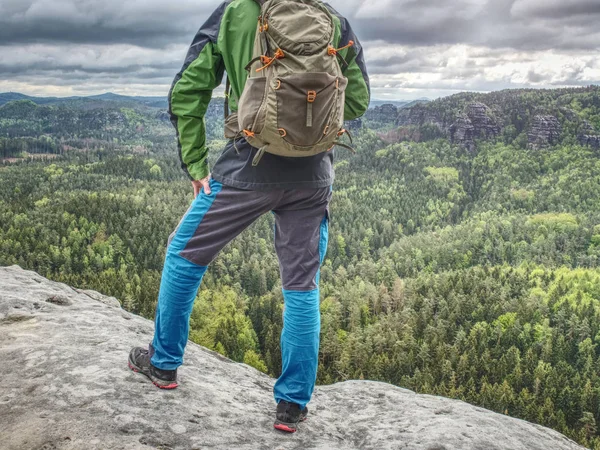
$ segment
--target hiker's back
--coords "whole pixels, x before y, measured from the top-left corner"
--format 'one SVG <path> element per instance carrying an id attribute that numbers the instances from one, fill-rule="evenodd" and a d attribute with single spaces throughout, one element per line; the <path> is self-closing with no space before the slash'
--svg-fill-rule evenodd
<path id="1" fill-rule="evenodd" d="M 239 94 L 238 115 L 233 115 L 227 122 L 228 138 L 245 137 L 250 144 L 260 149 L 253 161 L 257 165 L 265 151 L 281 156 L 302 157 L 314 155 L 332 149 L 343 130 L 346 81 L 339 61 L 345 62 L 335 47 L 340 37 L 339 20 L 335 20 L 328 8 L 319 0 L 267 0 L 257 12 L 252 39 L 252 54 L 244 68 L 244 75 L 239 74 L 239 61 L 232 61 L 232 96 L 235 100 Z M 225 24 L 228 29 L 226 35 L 231 35 L 231 28 L 240 29 L 243 39 L 248 39 L 250 30 L 249 19 L 249 0 L 239 0 L 239 12 L 244 12 L 243 25 L 229 19 Z M 224 54 L 228 48 L 220 48 Z"/>
<path id="2" fill-rule="evenodd" d="M 276 9 L 259 20 L 261 8 L 256 0 L 226 0 L 210 16 L 195 35 L 182 68 L 174 80 L 169 97 L 169 111 L 178 136 L 178 152 L 184 169 L 193 180 L 203 180 L 211 173 L 213 179 L 243 189 L 263 190 L 282 189 L 308 189 L 329 186 L 334 182 L 333 152 L 326 152 L 336 140 L 343 120 L 351 120 L 365 113 L 370 99 L 369 84 L 362 48 L 348 21 L 331 7 L 314 1 L 271 0 L 264 5 L 266 10 Z M 230 83 L 229 108 L 234 113 L 241 112 L 241 125 L 237 115 L 232 115 L 226 123 L 227 142 L 215 164 L 210 169 L 207 161 L 208 147 L 204 117 L 214 90 L 221 84 L 225 72 Z M 245 89 L 247 84 L 260 85 L 258 89 Z M 246 70 L 249 63 L 256 58 L 253 64 Z"/>

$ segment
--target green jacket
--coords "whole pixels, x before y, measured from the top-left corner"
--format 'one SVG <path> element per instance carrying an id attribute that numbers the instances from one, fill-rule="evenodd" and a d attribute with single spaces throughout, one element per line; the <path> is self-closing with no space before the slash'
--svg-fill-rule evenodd
<path id="1" fill-rule="evenodd" d="M 183 68 L 175 78 L 169 94 L 169 110 L 171 120 L 177 131 L 178 146 L 182 167 L 193 181 L 201 179 L 209 175 L 204 117 L 211 99 L 213 90 L 222 83 L 225 70 L 230 80 L 231 86 L 230 109 L 235 112 L 247 78 L 246 66 L 252 57 L 255 34 L 261 9 L 254 0 L 227 0 L 219 6 L 197 33 L 188 52 Z M 345 120 L 351 120 L 363 115 L 367 109 L 370 101 L 370 88 L 362 48 L 346 19 L 339 15 L 331 6 L 327 5 L 333 15 L 336 26 L 334 47 L 342 47 L 352 40 L 356 42 L 354 46 L 339 53 L 349 64 L 343 74 L 349 79 L 346 91 Z"/>

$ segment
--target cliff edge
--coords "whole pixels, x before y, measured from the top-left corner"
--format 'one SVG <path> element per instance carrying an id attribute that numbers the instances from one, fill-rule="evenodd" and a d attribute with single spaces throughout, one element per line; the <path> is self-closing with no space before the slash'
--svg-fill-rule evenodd
<path id="1" fill-rule="evenodd" d="M 274 404 L 272 394 L 273 380 L 248 366 L 235 363 L 195 344 L 188 345 L 185 364 L 180 369 L 180 387 L 173 391 L 161 391 L 127 368 L 127 355 L 132 346 L 148 343 L 152 337 L 153 322 L 122 311 L 117 300 L 91 291 L 76 290 L 15 266 L 0 269 L 0 449 L 19 449 L 279 449 L 521 450 L 574 450 L 583 448 L 555 431 L 454 400 L 418 394 L 383 383 L 363 381 L 351 381 L 317 388 L 309 409 L 309 418 L 293 436 L 273 430 Z"/>

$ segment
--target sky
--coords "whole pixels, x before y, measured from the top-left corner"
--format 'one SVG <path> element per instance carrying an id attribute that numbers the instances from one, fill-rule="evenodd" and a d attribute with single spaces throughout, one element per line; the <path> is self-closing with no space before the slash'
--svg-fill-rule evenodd
<path id="1" fill-rule="evenodd" d="M 330 4 L 348 19 L 363 45 L 371 82 L 373 100 L 410 100 L 425 97 L 431 99 L 464 91 L 488 91 L 523 87 L 546 88 L 600 84 L 600 0 L 331 0 Z M 92 95 L 110 91 L 125 95 L 165 96 L 175 75 L 182 65 L 188 46 L 197 30 L 220 2 L 209 0 L 0 0 L 0 93 L 9 91 L 42 96 Z"/>

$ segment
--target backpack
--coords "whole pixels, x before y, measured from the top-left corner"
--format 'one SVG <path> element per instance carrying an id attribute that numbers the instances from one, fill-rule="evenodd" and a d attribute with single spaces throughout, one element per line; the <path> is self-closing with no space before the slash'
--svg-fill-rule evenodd
<path id="1" fill-rule="evenodd" d="M 337 52 L 355 44 L 351 41 L 342 49 L 334 49 L 333 44 L 335 25 L 332 14 L 320 0 L 255 0 L 261 7 L 252 60 L 247 64 L 248 78 L 238 103 L 237 124 L 234 115 L 228 117 L 226 128 L 233 139 L 244 137 L 249 144 L 259 149 L 252 163 L 257 166 L 265 152 L 288 157 L 306 157 L 329 151 L 337 144 L 353 150 L 337 140 L 347 131 L 343 129 L 344 117 L 345 93 L 348 81 L 343 75 Z M 229 93 L 229 85 L 226 89 L 226 98 Z M 237 130 L 231 134 L 232 128 Z"/>

